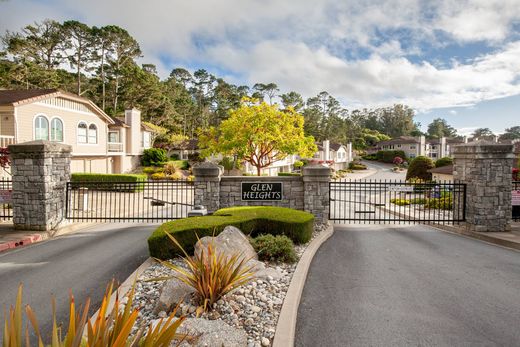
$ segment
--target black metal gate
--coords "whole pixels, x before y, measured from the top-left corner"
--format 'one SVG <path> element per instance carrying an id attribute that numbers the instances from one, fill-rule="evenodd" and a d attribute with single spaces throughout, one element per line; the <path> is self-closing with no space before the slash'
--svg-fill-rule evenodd
<path id="1" fill-rule="evenodd" d="M 194 203 L 194 191 L 193 182 L 184 180 L 169 181 L 165 180 L 158 181 L 132 182 L 68 182 L 66 190 L 66 218 L 74 221 L 93 222 L 154 222 L 165 221 L 187 217 L 187 213 L 191 210 Z"/>
<path id="2" fill-rule="evenodd" d="M 338 181 L 330 183 L 330 203 L 329 220 L 337 222 L 372 223 L 417 223 L 450 224 L 465 221 L 466 191 L 466 184 L 448 182 L 440 183 L 416 183 L 397 181 L 369 181 Z"/>
<path id="3" fill-rule="evenodd" d="M 13 216 L 11 199 L 12 201 L 12 180 L 2 178 L 0 181 L 0 220 L 5 221 L 12 219 Z"/>
<path id="4" fill-rule="evenodd" d="M 520 222 L 520 181 L 513 181 L 512 183 L 513 187 L 512 196 L 512 220 L 515 222 Z"/>

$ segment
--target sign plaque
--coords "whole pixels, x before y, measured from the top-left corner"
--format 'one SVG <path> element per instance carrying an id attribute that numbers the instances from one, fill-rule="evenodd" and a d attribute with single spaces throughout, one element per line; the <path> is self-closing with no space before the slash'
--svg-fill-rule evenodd
<path id="1" fill-rule="evenodd" d="M 281 201 L 283 196 L 282 186 L 282 182 L 241 182 L 241 201 Z"/>

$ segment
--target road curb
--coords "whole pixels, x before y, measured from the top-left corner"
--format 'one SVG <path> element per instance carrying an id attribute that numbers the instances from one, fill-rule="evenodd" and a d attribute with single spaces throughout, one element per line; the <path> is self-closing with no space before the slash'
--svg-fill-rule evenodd
<path id="1" fill-rule="evenodd" d="M 90 228 L 102 224 L 100 223 L 77 223 L 73 224 L 68 224 L 55 230 L 40 232 L 34 232 L 28 231 L 28 233 L 24 233 L 23 231 L 20 231 L 20 237 L 16 238 L 16 232 L 9 234 L 4 234 L 8 236 L 12 235 L 14 239 L 3 242 L 0 239 L 0 252 L 11 250 L 32 244 L 44 241 L 55 237 Z"/>
<path id="2" fill-rule="evenodd" d="M 306 280 L 309 268 L 315 254 L 322 244 L 332 236 L 334 231 L 332 223 L 326 230 L 318 235 L 309 245 L 302 255 L 291 280 L 289 288 L 285 297 L 278 321 L 272 347 L 285 347 L 294 346 L 296 326 L 298 309 L 301 297 Z"/>
<path id="3" fill-rule="evenodd" d="M 119 298 L 123 298 L 131 289 L 134 283 L 142 273 L 152 265 L 156 263 L 156 262 L 153 258 L 149 257 L 124 281 L 121 284 L 115 291 L 119 294 Z M 107 312 L 110 313 L 115 303 L 116 295 L 112 295 L 109 303 L 107 308 Z M 90 320 L 93 325 L 96 319 L 99 313 L 99 308 L 93 315 Z"/>
<path id="4" fill-rule="evenodd" d="M 481 233 L 473 232 L 468 230 L 464 230 L 453 226 L 445 225 L 428 225 L 438 230 L 478 240 L 495 245 L 515 250 L 520 251 L 520 243 L 517 242 L 499 238 L 492 236 L 493 232 Z"/>

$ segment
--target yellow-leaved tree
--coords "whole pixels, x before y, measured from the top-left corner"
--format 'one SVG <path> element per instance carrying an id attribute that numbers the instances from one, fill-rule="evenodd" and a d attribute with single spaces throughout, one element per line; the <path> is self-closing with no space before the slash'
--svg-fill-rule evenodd
<path id="1" fill-rule="evenodd" d="M 206 157 L 214 154 L 231 155 L 248 162 L 257 169 L 257 175 L 261 176 L 261 169 L 267 167 L 278 160 L 282 160 L 289 155 L 298 154 L 303 157 L 312 157 L 317 149 L 312 136 L 304 136 L 304 118 L 290 107 L 282 111 L 278 109 L 278 105 L 272 105 L 252 99 L 244 98 L 240 107 L 229 112 L 229 118 L 223 121 L 217 129 L 213 127 L 200 134 L 199 145 L 202 149 L 201 154 Z"/>

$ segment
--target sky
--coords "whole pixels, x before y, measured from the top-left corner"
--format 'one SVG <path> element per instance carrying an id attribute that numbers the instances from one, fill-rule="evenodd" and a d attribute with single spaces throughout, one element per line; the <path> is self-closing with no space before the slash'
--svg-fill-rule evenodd
<path id="1" fill-rule="evenodd" d="M 183 67 L 192 71 L 203 68 L 236 84 L 277 83 L 282 93 L 294 90 L 308 98 L 326 90 L 348 108 L 387 106 L 396 103 L 404 103 L 415 109 L 424 130 L 433 118 L 443 117 L 462 134 L 469 134 L 477 127 L 487 127 L 498 133 L 509 127 L 520 124 L 520 0 L 234 0 L 88 0 L 0 0 L 0 33 L 19 30 L 25 25 L 48 18 L 60 21 L 75 19 L 92 26 L 115 24 L 127 29 L 140 43 L 143 54 L 142 63 L 155 63 L 162 78 L 166 77 L 174 67 Z"/>

